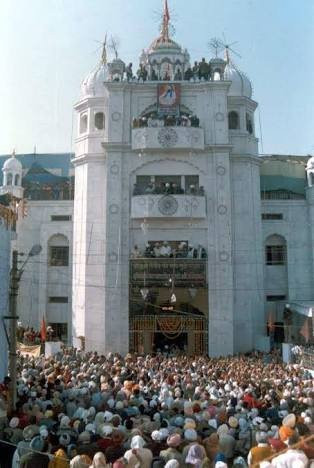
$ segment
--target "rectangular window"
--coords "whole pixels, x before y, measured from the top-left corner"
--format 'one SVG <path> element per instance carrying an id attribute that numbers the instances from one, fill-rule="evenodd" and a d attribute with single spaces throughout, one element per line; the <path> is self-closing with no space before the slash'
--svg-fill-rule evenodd
<path id="1" fill-rule="evenodd" d="M 197 175 L 188 175 L 186 176 L 185 177 L 185 191 L 186 193 L 190 193 L 193 192 L 193 189 L 197 191 L 199 188 L 199 176 Z"/>
<path id="2" fill-rule="evenodd" d="M 49 323 L 49 326 L 51 326 L 53 330 L 53 339 L 57 339 L 64 342 L 67 341 L 68 330 L 68 326 L 67 323 Z"/>
<path id="3" fill-rule="evenodd" d="M 64 266 L 68 266 L 69 264 L 69 247 L 67 246 L 51 246 L 50 249 L 50 260 L 49 265 L 52 266 L 59 266 L 57 267 Z"/>
<path id="4" fill-rule="evenodd" d="M 286 295 L 267 295 L 266 298 L 267 302 L 268 302 L 285 301 L 286 299 Z"/>
<path id="5" fill-rule="evenodd" d="M 51 221 L 71 221 L 72 218 L 71 215 L 51 215 Z"/>
<path id="6" fill-rule="evenodd" d="M 49 303 L 68 303 L 68 297 L 66 296 L 62 297 L 64 296 L 50 296 L 49 299 Z"/>
<path id="7" fill-rule="evenodd" d="M 277 245 L 279 246 L 266 246 L 266 252 L 265 250 L 266 258 L 266 265 L 284 265 L 286 260 L 285 250 L 285 246 L 281 245 Z"/>
<path id="8" fill-rule="evenodd" d="M 262 220 L 282 220 L 283 218 L 283 214 L 281 213 L 262 213 Z"/>

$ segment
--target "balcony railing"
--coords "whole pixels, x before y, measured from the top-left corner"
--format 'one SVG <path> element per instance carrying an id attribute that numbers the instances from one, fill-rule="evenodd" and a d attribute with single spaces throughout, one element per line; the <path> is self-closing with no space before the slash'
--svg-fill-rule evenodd
<path id="1" fill-rule="evenodd" d="M 151 150 L 167 150 L 171 149 L 190 150 L 204 150 L 204 132 L 203 128 L 195 127 L 173 126 L 166 126 L 164 127 L 154 127 L 134 128 L 132 131 L 132 149 L 140 151 Z"/>
<path id="2" fill-rule="evenodd" d="M 132 197 L 131 204 L 131 218 L 188 218 L 206 218 L 206 197 L 199 195 L 188 195 L 184 194 L 174 195 L 167 194 L 163 195 L 146 194 L 144 195 L 137 195 Z"/>
<path id="3" fill-rule="evenodd" d="M 170 279 L 173 279 L 175 287 L 205 287 L 207 283 L 207 259 L 175 258 L 139 258 L 137 259 L 130 259 L 130 280 L 132 285 L 143 286 L 145 281 L 145 286 L 171 287 Z"/>

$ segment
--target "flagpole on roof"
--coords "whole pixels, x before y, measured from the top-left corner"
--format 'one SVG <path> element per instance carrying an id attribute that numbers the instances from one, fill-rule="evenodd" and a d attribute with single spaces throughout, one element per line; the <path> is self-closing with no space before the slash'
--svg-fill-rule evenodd
<path id="1" fill-rule="evenodd" d="M 166 0 L 164 0 L 163 22 L 162 25 L 162 38 L 164 42 L 169 42 L 169 29 L 170 15 L 168 5 L 168 1 Z"/>

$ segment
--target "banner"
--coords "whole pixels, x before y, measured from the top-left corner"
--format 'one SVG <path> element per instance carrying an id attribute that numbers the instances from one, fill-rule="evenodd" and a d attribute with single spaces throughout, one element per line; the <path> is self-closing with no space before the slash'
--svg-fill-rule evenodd
<path id="1" fill-rule="evenodd" d="M 17 350 L 24 356 L 31 355 L 29 356 L 35 357 L 39 357 L 41 353 L 41 345 L 25 345 L 22 343 L 17 343 Z"/>
<path id="2" fill-rule="evenodd" d="M 181 89 L 180 84 L 175 84 L 168 83 L 164 84 L 159 84 L 157 88 L 157 92 L 158 94 L 157 98 L 158 106 L 158 113 L 168 115 L 175 115 L 179 113 L 180 100 L 181 94 Z"/>

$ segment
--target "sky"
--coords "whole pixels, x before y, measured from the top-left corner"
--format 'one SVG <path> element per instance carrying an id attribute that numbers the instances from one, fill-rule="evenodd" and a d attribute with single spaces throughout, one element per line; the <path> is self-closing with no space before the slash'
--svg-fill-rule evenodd
<path id="1" fill-rule="evenodd" d="M 35 145 L 38 153 L 74 151 L 75 123 L 73 104 L 78 100 L 81 81 L 98 63 L 101 51 L 99 42 L 103 41 L 106 33 L 120 39 L 119 55 L 126 63 L 133 62 L 136 71 L 139 55 L 142 49 L 147 47 L 158 34 L 159 17 L 161 13 L 163 0 L 0 0 L 0 104 L 1 108 L 0 127 L 0 154 L 9 154 L 14 147 L 18 153 L 32 153 Z M 168 0 L 175 29 L 174 39 L 190 51 L 191 61 L 212 57 L 208 44 L 212 37 L 222 38 L 224 34 L 228 43 L 237 41 L 234 47 L 241 57 L 233 56 L 236 66 L 245 72 L 252 81 L 254 93 L 253 98 L 260 104 L 256 114 L 256 127 L 260 142 L 260 152 L 286 154 L 314 154 L 314 59 L 314 0 L 192 0 Z"/>

